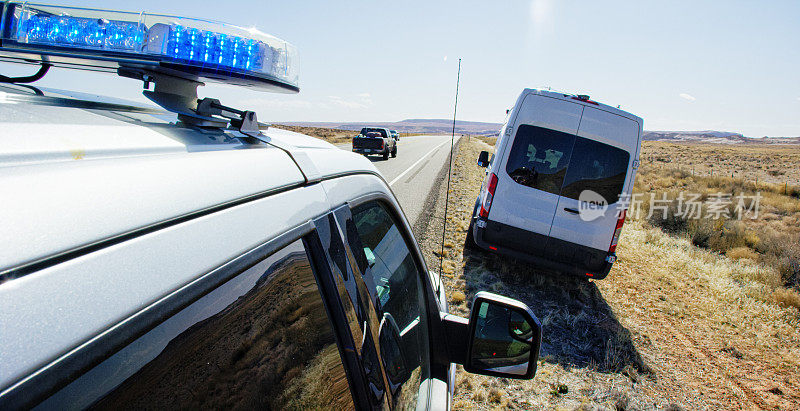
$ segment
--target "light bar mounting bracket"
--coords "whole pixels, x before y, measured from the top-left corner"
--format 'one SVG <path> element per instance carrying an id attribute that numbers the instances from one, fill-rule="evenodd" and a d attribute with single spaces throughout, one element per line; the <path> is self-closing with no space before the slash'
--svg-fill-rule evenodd
<path id="1" fill-rule="evenodd" d="M 136 69 L 120 68 L 117 73 L 121 76 L 141 80 L 144 84 L 143 94 L 149 99 L 163 108 L 178 115 L 178 119 L 185 124 L 198 127 L 223 128 L 230 126 L 243 133 L 259 133 L 261 129 L 268 128 L 267 124 L 259 123 L 255 112 L 237 109 L 222 105 L 218 99 L 208 98 L 198 99 L 197 88 L 205 84 L 202 82 L 152 71 Z M 153 90 L 149 90 L 151 81 L 154 85 Z"/>

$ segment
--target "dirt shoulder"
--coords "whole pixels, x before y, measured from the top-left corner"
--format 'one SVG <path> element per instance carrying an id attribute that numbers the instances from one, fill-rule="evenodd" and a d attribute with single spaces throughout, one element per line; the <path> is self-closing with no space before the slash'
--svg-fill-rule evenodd
<path id="1" fill-rule="evenodd" d="M 543 341 L 539 366 L 535 379 L 525 381 L 476 376 L 459 371 L 453 408 L 605 409 L 800 409 L 800 313 L 794 307 L 784 308 L 752 297 L 755 285 L 738 280 L 763 269 L 754 262 L 732 259 L 694 246 L 687 239 L 671 237 L 641 221 L 627 221 L 618 249 L 619 259 L 608 278 L 597 282 L 543 275 L 530 266 L 490 254 L 463 250 L 470 215 L 485 172 L 473 163 L 481 150 L 492 151 L 492 147 L 478 139 L 464 139 L 455 158 L 446 233 L 443 272 L 452 312 L 467 316 L 471 299 L 477 291 L 488 290 L 519 299 L 530 306 L 543 324 Z M 442 185 L 427 227 L 416 228 L 417 236 L 432 270 L 438 270 L 446 183 Z"/>

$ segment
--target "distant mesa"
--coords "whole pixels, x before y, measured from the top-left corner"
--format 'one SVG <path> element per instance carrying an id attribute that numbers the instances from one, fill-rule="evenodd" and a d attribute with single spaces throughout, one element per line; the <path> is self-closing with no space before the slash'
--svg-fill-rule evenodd
<path id="1" fill-rule="evenodd" d="M 332 128 L 343 130 L 348 130 L 359 131 L 361 128 L 369 126 L 389 128 L 404 133 L 447 134 L 451 133 L 453 126 L 452 119 L 407 119 L 402 121 L 392 122 L 287 122 L 279 124 L 294 126 Z M 502 124 L 496 123 L 465 121 L 458 120 L 456 123 L 455 133 L 460 134 L 464 134 L 493 136 L 497 135 Z"/>
<path id="2" fill-rule="evenodd" d="M 729 144 L 750 144 L 754 143 L 761 144 L 800 144 L 800 137 L 768 137 L 766 136 L 758 138 L 746 137 L 739 133 L 708 130 L 703 131 L 645 131 L 643 136 L 644 140 L 657 141 L 689 142 L 704 143 Z"/>
<path id="3" fill-rule="evenodd" d="M 643 139 L 647 141 L 662 141 L 731 144 L 755 143 L 762 144 L 800 144 L 800 137 L 762 137 L 758 138 L 746 137 L 740 133 L 710 130 L 696 131 L 650 131 L 644 130 Z M 452 130 L 452 119 L 406 119 L 401 121 L 391 122 L 294 122 L 278 123 L 285 125 L 308 127 L 316 127 L 358 131 L 362 128 L 368 126 L 383 127 L 396 130 L 402 133 L 450 134 Z M 456 134 L 465 134 L 489 136 L 497 136 L 502 125 L 501 123 L 480 122 L 457 120 L 455 130 Z"/>

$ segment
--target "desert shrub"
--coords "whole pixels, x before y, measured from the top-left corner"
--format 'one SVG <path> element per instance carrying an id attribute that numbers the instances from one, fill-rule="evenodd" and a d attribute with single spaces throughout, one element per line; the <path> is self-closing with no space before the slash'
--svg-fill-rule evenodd
<path id="1" fill-rule="evenodd" d="M 785 255 L 781 257 L 778 266 L 778 270 L 784 283 L 787 287 L 800 287 L 800 256 L 795 254 L 796 255 Z"/>
<path id="2" fill-rule="evenodd" d="M 760 240 L 755 246 L 755 250 L 763 254 L 776 256 L 781 254 L 782 250 L 788 239 L 786 235 L 777 232 L 771 229 L 761 231 Z"/>
<path id="3" fill-rule="evenodd" d="M 792 289 L 782 288 L 776 288 L 772 295 L 774 299 L 777 304 L 783 307 L 794 307 L 800 309 L 800 293 Z"/>
<path id="4" fill-rule="evenodd" d="M 726 255 L 730 258 L 736 260 L 740 260 L 744 259 L 747 260 L 756 261 L 759 259 L 759 255 L 750 248 L 741 246 L 727 250 Z"/>
<path id="5" fill-rule="evenodd" d="M 677 205 L 677 201 L 670 201 L 666 214 L 661 210 L 653 210 L 653 213 L 647 217 L 647 221 L 653 226 L 661 228 L 664 231 L 671 234 L 680 234 L 686 232 L 689 221 L 684 217 L 680 215 Z"/>
<path id="6" fill-rule="evenodd" d="M 746 246 L 755 250 L 758 246 L 760 242 L 760 238 L 757 233 L 751 230 L 748 230 L 745 232 L 744 239 Z"/>
<path id="7" fill-rule="evenodd" d="M 742 224 L 737 221 L 733 221 L 713 220 L 714 229 L 715 229 L 708 242 L 708 248 L 720 253 L 725 253 L 729 250 L 734 248 L 746 246 L 745 235 L 745 230 Z"/>
<path id="8" fill-rule="evenodd" d="M 462 303 L 466 300 L 466 296 L 463 292 L 459 291 L 454 291 L 456 292 L 451 293 L 450 299 L 452 303 L 457 305 Z"/>
<path id="9" fill-rule="evenodd" d="M 781 286 L 782 281 L 778 272 L 774 268 L 750 265 L 749 266 L 739 265 L 734 265 L 731 269 L 731 278 L 741 283 L 745 284 L 753 282 L 766 285 L 771 289 L 773 289 Z"/>
<path id="10" fill-rule="evenodd" d="M 788 187 L 786 190 L 786 195 L 799 199 L 800 199 L 800 186 L 796 186 L 794 187 Z"/>
<path id="11" fill-rule="evenodd" d="M 685 179 L 691 176 L 690 172 L 688 172 L 682 169 L 673 169 L 671 172 L 672 177 L 675 179 Z"/>
<path id="12" fill-rule="evenodd" d="M 492 388 L 494 389 L 491 389 L 488 395 L 488 401 L 494 403 L 498 404 L 501 403 L 502 399 L 502 393 L 500 390 L 496 389 Z"/>
<path id="13" fill-rule="evenodd" d="M 703 248 L 709 248 L 710 241 L 714 234 L 714 230 L 712 224 L 707 220 L 701 220 L 697 221 L 693 221 L 689 226 L 689 236 L 693 245 Z"/>
<path id="14" fill-rule="evenodd" d="M 664 235 L 660 230 L 656 229 L 648 229 L 645 234 L 645 242 L 651 244 L 656 244 L 660 241 L 662 236 Z"/>

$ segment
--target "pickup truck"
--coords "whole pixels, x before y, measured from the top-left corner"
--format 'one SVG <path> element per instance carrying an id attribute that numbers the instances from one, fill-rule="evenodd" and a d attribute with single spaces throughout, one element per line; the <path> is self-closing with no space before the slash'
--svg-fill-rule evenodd
<path id="1" fill-rule="evenodd" d="M 391 135 L 390 131 L 385 128 L 381 128 L 365 127 L 360 131 L 359 135 L 353 138 L 352 145 L 352 151 L 363 155 L 378 154 L 382 155 L 385 161 L 390 156 L 395 158 L 397 154 L 397 148 L 396 141 Z"/>

